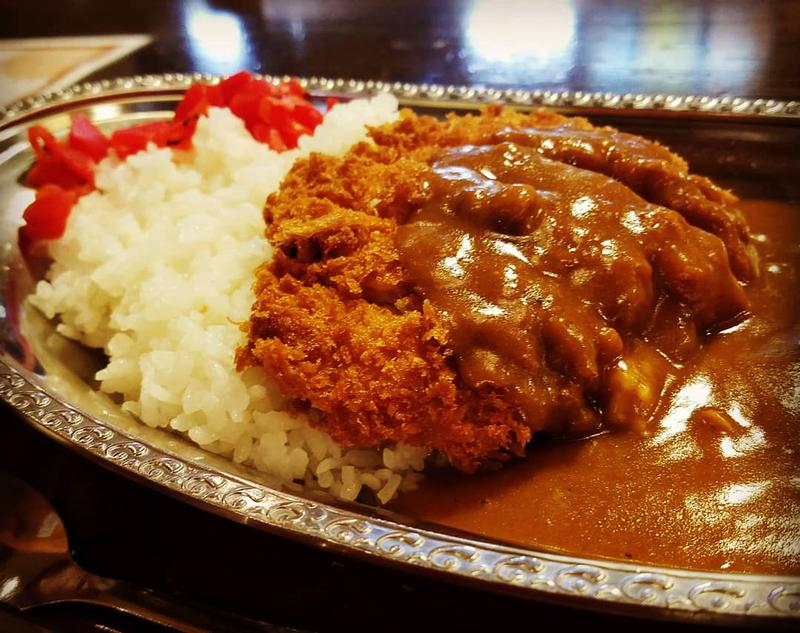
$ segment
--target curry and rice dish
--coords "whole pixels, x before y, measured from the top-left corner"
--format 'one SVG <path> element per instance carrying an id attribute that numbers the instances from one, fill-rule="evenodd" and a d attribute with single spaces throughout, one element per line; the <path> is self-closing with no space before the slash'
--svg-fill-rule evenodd
<path id="1" fill-rule="evenodd" d="M 320 425 L 344 445 L 369 446 L 401 441 L 434 449 L 460 470 L 471 472 L 487 460 L 522 454 L 534 431 L 545 431 L 558 436 L 580 436 L 615 427 L 643 427 L 663 387 L 668 357 L 684 363 L 699 349 L 703 335 L 741 322 L 749 304 L 732 268 L 745 280 L 755 276 L 758 263 L 743 219 L 730 205 L 733 198 L 703 179 L 688 175 L 685 163 L 653 142 L 545 112 L 526 116 L 496 109 L 477 117 L 453 117 L 443 122 L 406 113 L 398 123 L 373 133 L 374 144 L 360 144 L 341 159 L 319 156 L 297 164 L 266 205 L 267 234 L 277 253 L 259 274 L 247 348 L 240 355 L 239 366 L 262 365 L 285 393 L 321 412 Z"/>
<path id="2" fill-rule="evenodd" d="M 105 350 L 109 363 L 97 376 L 103 391 L 118 395 L 123 408 L 150 425 L 170 428 L 231 459 L 346 499 L 376 500 L 407 514 L 504 540 L 576 553 L 687 567 L 785 573 L 800 573 L 798 314 L 794 304 L 800 240 L 798 209 L 776 203 L 746 203 L 689 170 L 684 160 L 653 141 L 545 111 L 523 114 L 493 106 L 478 114 L 435 119 L 397 111 L 391 98 L 337 105 L 297 147 L 281 154 L 259 145 L 225 109 L 213 109 L 198 121 L 192 155 L 152 147 L 122 161 L 108 159 L 97 166 L 97 189 L 77 201 L 63 237 L 49 245 L 55 263 L 31 300 L 68 336 Z M 106 245 L 98 243 L 101 216 Z"/>
<path id="3" fill-rule="evenodd" d="M 238 353 L 240 366 L 263 366 L 299 409 L 311 407 L 337 443 L 361 446 L 401 441 L 430 448 L 465 473 L 523 454 L 535 433 L 558 438 L 596 436 L 571 444 L 534 441 L 527 460 L 469 478 L 441 472 L 395 503 L 402 512 L 515 542 L 674 565 L 798 572 L 800 548 L 800 499 L 797 476 L 798 368 L 797 308 L 786 303 L 794 292 L 800 233 L 796 210 L 775 204 L 745 205 L 704 178 L 689 174 L 685 162 L 654 142 L 547 112 L 525 115 L 492 108 L 478 117 L 451 117 L 443 122 L 405 112 L 398 122 L 370 132 L 374 142 L 358 145 L 342 158 L 315 156 L 296 164 L 266 206 L 267 234 L 277 253 L 259 272 L 247 346 Z M 751 234 L 742 210 L 762 232 Z"/>

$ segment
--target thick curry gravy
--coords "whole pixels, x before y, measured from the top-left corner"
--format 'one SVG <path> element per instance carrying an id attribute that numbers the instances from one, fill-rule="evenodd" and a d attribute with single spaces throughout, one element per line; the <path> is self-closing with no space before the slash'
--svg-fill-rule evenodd
<path id="1" fill-rule="evenodd" d="M 472 390 L 497 390 L 516 406 L 528 427 L 567 436 L 585 435 L 610 427 L 642 427 L 653 411 L 668 374 L 668 358 L 683 362 L 701 347 L 703 334 L 741 321 L 749 304 L 745 293 L 731 269 L 725 244 L 718 236 L 688 223 L 679 211 L 647 202 L 622 182 L 606 174 L 624 168 L 636 175 L 620 174 L 632 187 L 651 176 L 641 164 L 655 162 L 659 184 L 655 196 L 679 186 L 661 147 L 634 137 L 621 137 L 613 145 L 620 157 L 592 171 L 542 156 L 536 148 L 509 142 L 447 149 L 432 161 L 427 201 L 398 228 L 396 241 L 401 262 L 418 293 L 430 303 L 447 327 L 447 343 L 462 382 Z M 599 145 L 610 137 L 608 130 L 594 130 L 592 149 L 584 154 L 594 159 L 605 153 Z M 706 198 L 697 194 L 693 199 L 694 212 L 701 215 Z M 726 219 L 736 216 L 726 210 Z"/>
<path id="2" fill-rule="evenodd" d="M 666 389 L 643 436 L 636 432 L 614 432 L 572 442 L 533 441 L 527 459 L 506 464 L 501 470 L 468 476 L 445 471 L 428 475 L 420 489 L 399 499 L 394 509 L 412 516 L 511 542 L 572 553 L 698 569 L 789 574 L 800 574 L 800 306 L 796 300 L 800 269 L 800 206 L 771 202 L 748 201 L 740 204 L 758 243 L 763 274 L 748 287 L 751 315 L 746 321 L 713 338 L 686 365 L 670 368 Z M 709 406 L 727 412 L 727 421 L 696 414 Z"/>
<path id="3" fill-rule="evenodd" d="M 397 508 L 409 514 L 510 541 L 582 554 L 713 569 L 797 571 L 798 500 L 793 480 L 798 417 L 792 370 L 798 354 L 791 328 L 799 321 L 792 306 L 799 235 L 797 218 L 789 207 L 764 205 L 747 211 L 758 239 L 753 239 L 730 194 L 690 172 L 684 160 L 651 141 L 545 111 L 524 114 L 489 107 L 479 115 L 438 120 L 406 112 L 340 158 L 316 155 L 297 163 L 265 207 L 268 237 L 276 249 L 274 259 L 259 269 L 247 343 L 236 356 L 240 367 L 262 365 L 298 409 L 315 409 L 315 422 L 343 445 L 365 447 L 402 442 L 432 450 L 466 473 L 524 452 L 532 435 L 529 460 L 508 460 L 502 472 L 432 474 L 419 492 L 400 499 Z M 594 435 L 591 439 L 545 443 L 538 431 L 554 436 Z"/>

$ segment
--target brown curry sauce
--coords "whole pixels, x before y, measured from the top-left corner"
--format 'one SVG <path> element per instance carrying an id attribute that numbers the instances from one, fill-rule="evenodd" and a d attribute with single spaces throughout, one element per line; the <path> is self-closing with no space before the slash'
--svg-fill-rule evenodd
<path id="1" fill-rule="evenodd" d="M 400 498 L 393 508 L 411 516 L 502 540 L 584 556 L 595 556 L 696 569 L 789 574 L 800 574 L 800 305 L 796 299 L 800 270 L 800 208 L 792 204 L 747 200 L 739 204 L 755 236 L 761 258 L 762 276 L 749 284 L 750 318 L 713 338 L 684 366 L 671 365 L 666 388 L 643 436 L 637 432 L 612 432 L 570 442 L 534 439 L 526 459 L 509 463 L 496 472 L 481 472 L 469 477 L 445 471 L 429 474 L 419 489 Z M 711 407 L 728 414 L 720 420 L 694 413 Z"/>
<path id="2" fill-rule="evenodd" d="M 449 117 L 445 122 L 405 113 L 397 123 L 370 131 L 373 142 L 359 144 L 342 159 L 318 156 L 297 163 L 266 207 L 267 236 L 276 248 L 275 259 L 259 269 L 247 343 L 237 354 L 239 367 L 261 364 L 300 410 L 315 408 L 315 421 L 343 445 L 366 446 L 403 441 L 436 449 L 461 471 L 485 468 L 471 477 L 447 470 L 429 475 L 418 491 L 399 498 L 394 508 L 409 515 L 504 540 L 578 554 L 693 568 L 790 573 L 800 571 L 800 482 L 797 465 L 800 382 L 798 311 L 794 304 L 800 255 L 800 220 L 795 207 L 773 203 L 745 203 L 689 170 L 682 158 L 645 139 L 543 111 L 525 115 L 490 107 L 479 117 Z M 521 451 L 533 433 L 527 460 L 513 460 L 493 473 L 491 465 Z M 545 436 L 591 435 L 580 441 L 543 440 Z"/>
<path id="3" fill-rule="evenodd" d="M 497 144 L 455 147 L 444 151 L 432 162 L 428 200 L 397 229 L 398 256 L 416 291 L 430 303 L 444 322 L 460 380 L 471 390 L 494 389 L 515 405 L 528 427 L 568 437 L 596 432 L 604 428 L 644 427 L 657 402 L 668 373 L 667 357 L 682 363 L 701 347 L 705 333 L 742 320 L 749 305 L 745 292 L 730 268 L 725 244 L 718 236 L 688 223 L 678 211 L 645 201 L 625 184 L 605 174 L 543 157 L 536 148 L 505 141 Z M 617 165 L 657 159 L 659 174 L 668 173 L 656 144 L 632 143 L 629 136 L 619 144 L 627 151 Z M 609 133 L 598 129 L 591 140 L 605 139 Z"/>

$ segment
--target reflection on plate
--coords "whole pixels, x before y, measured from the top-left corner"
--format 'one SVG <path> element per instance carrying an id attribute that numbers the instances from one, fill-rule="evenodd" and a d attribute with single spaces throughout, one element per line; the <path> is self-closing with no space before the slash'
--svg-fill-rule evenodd
<path id="1" fill-rule="evenodd" d="M 383 561 L 394 561 L 521 592 L 540 599 L 578 599 L 597 608 L 634 611 L 642 608 L 657 616 L 677 617 L 700 611 L 719 618 L 744 615 L 782 617 L 800 614 L 800 583 L 795 578 L 686 571 L 611 561 L 586 559 L 511 546 L 430 525 L 363 506 L 338 504 L 300 490 L 280 490 L 258 475 L 200 451 L 181 438 L 147 428 L 115 411 L 116 404 L 95 392 L 81 376 L 74 349 L 67 348 L 68 366 L 40 342 L 49 336 L 48 324 L 34 315 L 20 315 L 20 301 L 30 284 L 13 248 L 5 251 L 3 342 L 0 394 L 33 424 L 66 443 L 135 478 L 169 488 L 195 504 L 231 518 L 316 543 L 324 542 Z M 87 111 L 93 118 L 121 125 L 136 120 L 163 117 L 178 93 L 193 77 L 165 76 L 106 82 L 19 104 L 0 114 L 0 200 L 5 207 L 1 225 L 3 242 L 13 243 L 20 212 L 31 195 L 20 190 L 16 180 L 32 160 L 25 143 L 25 128 L 34 118 L 62 130 L 69 122 L 63 111 Z M 476 103 L 501 99 L 525 106 L 541 104 L 583 108 L 609 116 L 624 116 L 656 105 L 654 98 L 507 92 L 466 89 L 315 80 L 305 83 L 311 92 L 356 95 L 387 89 L 418 109 L 473 108 Z M 686 100 L 669 98 L 658 103 L 676 115 L 697 109 L 714 118 L 735 109 L 737 118 L 784 118 L 793 115 L 787 104 L 712 99 Z M 25 316 L 27 332 L 40 332 L 28 342 L 20 337 L 20 318 Z M 91 367 L 91 355 L 83 360 Z"/>

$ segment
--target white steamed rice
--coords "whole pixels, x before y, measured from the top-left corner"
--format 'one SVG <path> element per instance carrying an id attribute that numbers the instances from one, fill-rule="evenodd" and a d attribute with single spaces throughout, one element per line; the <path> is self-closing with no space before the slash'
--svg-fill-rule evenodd
<path id="1" fill-rule="evenodd" d="M 325 432 L 312 428 L 307 420 L 284 413 L 282 396 L 259 367 L 238 374 L 233 366 L 234 352 L 244 338 L 238 324 L 247 320 L 254 297 L 251 288 L 255 268 L 272 255 L 263 235 L 262 207 L 267 195 L 277 187 L 294 160 L 313 151 L 339 155 L 365 136 L 365 125 L 379 125 L 395 118 L 398 105 L 393 97 L 384 95 L 335 107 L 311 137 L 301 137 L 299 149 L 278 154 L 252 139 L 241 121 L 226 109 L 212 109 L 196 128 L 194 156 L 152 147 L 121 162 L 111 158 L 100 163 L 96 176 L 97 191 L 81 198 L 71 213 L 64 236 L 49 246 L 54 261 L 46 281 L 40 281 L 30 301 L 50 318 L 59 317 L 58 331 L 87 345 L 104 349 L 110 363 L 96 375 L 103 391 L 122 395 L 124 409 L 152 427 L 168 427 L 184 434 L 200 446 L 288 481 L 303 480 L 307 486 L 323 488 L 342 499 L 354 500 L 365 485 L 385 504 L 400 490 L 413 486 L 425 457 L 425 451 L 401 445 L 380 450 L 342 450 Z"/>

